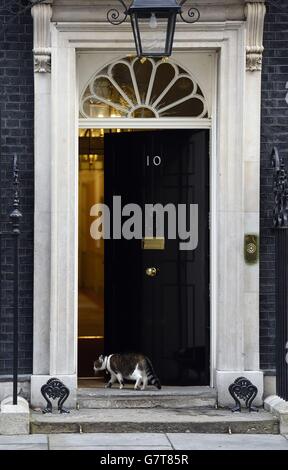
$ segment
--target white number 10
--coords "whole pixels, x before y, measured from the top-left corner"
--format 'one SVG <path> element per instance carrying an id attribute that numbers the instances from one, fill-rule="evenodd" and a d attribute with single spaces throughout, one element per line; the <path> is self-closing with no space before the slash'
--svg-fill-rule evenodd
<path id="1" fill-rule="evenodd" d="M 154 156 L 152 160 L 152 164 L 155 166 L 160 166 L 162 162 L 162 160 L 160 156 Z M 150 166 L 150 156 L 147 156 L 147 166 Z"/>

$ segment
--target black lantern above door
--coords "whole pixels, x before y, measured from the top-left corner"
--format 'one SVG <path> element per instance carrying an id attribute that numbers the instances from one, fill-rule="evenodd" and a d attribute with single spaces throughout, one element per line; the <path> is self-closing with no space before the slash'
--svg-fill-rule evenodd
<path id="1" fill-rule="evenodd" d="M 135 42 L 138 57 L 168 57 L 172 54 L 174 37 L 177 15 L 179 14 L 183 21 L 187 23 L 193 23 L 199 20 L 200 16 L 199 10 L 193 7 L 189 8 L 184 19 L 184 14 L 183 7 L 187 0 L 182 0 L 178 2 L 175 0 L 134 0 L 128 8 L 123 0 L 119 0 L 125 10 L 121 13 L 116 8 L 110 9 L 107 15 L 108 21 L 114 25 L 119 25 L 125 21 L 128 16 L 130 16 Z"/>
<path id="2" fill-rule="evenodd" d="M 168 0 L 164 1 L 160 0 L 149 1 L 141 0 L 135 0 L 129 9 L 129 13 L 135 41 L 137 53 L 138 57 L 153 56 L 157 56 L 166 57 L 172 55 L 172 50 L 177 14 L 181 12 L 181 7 L 177 4 L 176 0 Z"/>

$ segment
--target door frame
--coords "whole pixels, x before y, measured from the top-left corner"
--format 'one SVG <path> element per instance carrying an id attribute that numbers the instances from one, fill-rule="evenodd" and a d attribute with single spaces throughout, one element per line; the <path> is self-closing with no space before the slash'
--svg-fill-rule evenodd
<path id="1" fill-rule="evenodd" d="M 260 404 L 263 387 L 263 374 L 259 369 L 259 262 L 254 266 L 247 266 L 243 258 L 243 233 L 259 233 L 260 108 L 261 73 L 246 69 L 245 53 L 246 27 L 245 21 L 224 21 L 208 23 L 202 22 L 194 25 L 178 24 L 174 45 L 175 52 L 216 51 L 219 61 L 215 77 L 211 128 L 210 153 L 212 165 L 210 176 L 211 214 L 210 254 L 211 258 L 211 334 L 211 385 L 217 386 L 219 404 L 231 404 L 227 386 L 239 375 L 248 377 L 258 387 Z M 78 175 L 78 95 L 76 61 L 76 54 L 82 50 L 107 51 L 125 54 L 135 51 L 130 25 L 122 25 L 112 31 L 106 24 L 88 23 L 59 23 L 51 24 L 52 58 L 52 74 L 35 74 L 35 204 L 34 325 L 33 374 L 31 378 L 31 405 L 43 406 L 40 388 L 46 379 L 56 376 L 67 384 L 71 391 L 69 401 L 71 406 L 75 405 L 77 394 L 77 323 L 78 317 L 77 284 L 77 269 Z M 170 119 L 165 122 L 145 120 L 146 127 L 202 128 L 205 120 L 193 123 Z M 112 119 L 108 123 L 101 126 L 118 127 Z M 43 187 L 48 185 L 47 199 L 43 198 Z M 138 119 L 133 127 L 145 124 Z M 130 122 L 125 119 L 125 125 L 132 127 Z"/>
<path id="2" fill-rule="evenodd" d="M 148 130 L 158 130 L 173 129 L 177 130 L 186 129 L 209 129 L 209 146 L 211 150 L 208 155 L 209 163 L 209 257 L 209 275 L 210 297 L 209 301 L 210 317 L 209 325 L 210 331 L 209 337 L 210 341 L 210 346 L 209 350 L 210 358 L 210 386 L 214 387 L 214 373 L 216 361 L 216 310 L 217 286 L 215 283 L 215 278 L 217 271 L 217 254 L 215 250 L 217 229 L 216 224 L 217 220 L 216 213 L 216 186 L 211 184 L 211 176 L 216 173 L 216 160 L 215 156 L 216 142 L 215 130 L 211 119 L 180 119 L 174 118 L 168 119 L 140 119 L 142 118 L 126 119 L 105 118 L 101 119 L 79 119 L 79 129 L 88 128 L 87 123 L 94 129 L 130 129 L 135 130 L 139 129 Z M 113 120 L 113 126 L 110 125 Z"/>

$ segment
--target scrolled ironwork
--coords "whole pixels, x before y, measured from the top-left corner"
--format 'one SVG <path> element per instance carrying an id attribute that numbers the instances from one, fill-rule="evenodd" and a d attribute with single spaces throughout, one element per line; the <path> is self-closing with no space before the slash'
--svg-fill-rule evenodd
<path id="1" fill-rule="evenodd" d="M 111 9 L 107 12 L 107 19 L 110 24 L 115 25 L 119 25 L 125 22 L 127 18 L 128 14 L 128 10 L 124 1 L 120 0 L 118 0 L 122 5 L 125 11 L 121 12 L 116 8 L 115 7 Z M 120 16 L 123 15 L 123 17 L 122 19 L 118 19 L 122 17 Z"/>
<path id="2" fill-rule="evenodd" d="M 192 6 L 188 7 L 187 5 L 187 11 L 186 11 L 182 8 L 180 14 L 180 16 L 183 22 L 188 23 L 196 23 L 200 18 L 200 12 L 198 9 L 198 8 Z M 179 5 L 182 7 L 186 3 L 187 0 L 182 0 Z"/>
<path id="3" fill-rule="evenodd" d="M 69 413 L 68 409 L 63 408 L 64 403 L 67 399 L 70 393 L 69 389 L 57 378 L 50 378 L 41 388 L 41 393 L 45 400 L 47 404 L 46 408 L 42 410 L 43 414 L 52 413 L 52 403 L 50 399 L 58 399 L 58 409 L 60 413 Z"/>
<path id="4" fill-rule="evenodd" d="M 243 377 L 238 377 L 234 382 L 234 383 L 229 386 L 228 390 L 232 397 L 235 401 L 235 406 L 230 410 L 233 412 L 241 412 L 241 404 L 240 400 L 244 400 L 246 406 L 249 410 L 249 412 L 253 411 L 258 412 L 258 409 L 252 405 L 252 401 L 253 402 L 257 395 L 258 391 L 257 387 L 250 382 L 247 378 Z"/>
<path id="5" fill-rule="evenodd" d="M 274 204 L 273 215 L 273 224 L 275 228 L 288 228 L 288 184 L 287 171 L 284 164 L 283 159 L 279 155 L 278 149 L 275 146 L 272 151 L 271 158 L 271 163 L 274 170 L 273 181 Z"/>
<path id="6" fill-rule="evenodd" d="M 124 11 L 120 12 L 117 8 L 113 7 L 107 13 L 107 20 L 113 25 L 119 25 L 125 22 L 129 14 L 129 9 L 132 3 L 131 1 L 128 7 L 123 0 L 118 0 L 123 7 Z M 183 22 L 188 23 L 193 23 L 197 22 L 200 18 L 200 11 L 195 7 L 191 6 L 187 6 L 187 10 L 182 9 L 179 14 Z M 182 0 L 179 2 L 179 6 L 183 7 L 188 0 Z M 123 15 L 123 18 L 120 16 Z"/>

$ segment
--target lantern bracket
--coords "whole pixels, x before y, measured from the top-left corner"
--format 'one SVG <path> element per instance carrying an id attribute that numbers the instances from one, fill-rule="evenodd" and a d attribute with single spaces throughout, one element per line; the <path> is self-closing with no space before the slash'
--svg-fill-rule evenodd
<path id="1" fill-rule="evenodd" d="M 125 22 L 127 18 L 129 9 L 126 5 L 123 0 L 118 0 L 122 5 L 124 10 L 125 11 L 121 12 L 116 8 L 115 7 L 111 9 L 107 12 L 107 20 L 113 25 L 119 25 Z M 123 17 L 121 20 L 121 15 L 123 15 Z"/>
<path id="2" fill-rule="evenodd" d="M 188 7 L 188 10 L 186 11 L 183 10 L 183 5 L 188 1 L 186 0 L 181 0 L 179 4 L 179 5 L 181 8 L 180 16 L 183 22 L 192 24 L 193 23 L 197 22 L 200 18 L 200 14 L 199 10 L 195 7 Z M 183 16 L 186 15 L 187 15 L 187 17 Z"/>
<path id="3" fill-rule="evenodd" d="M 129 10 L 133 3 L 133 0 L 128 7 L 123 0 L 118 0 L 121 4 L 124 10 L 121 12 L 115 7 L 111 8 L 107 13 L 107 19 L 110 24 L 115 25 L 120 25 L 125 22 L 129 14 Z M 181 8 L 179 14 L 183 22 L 191 24 L 197 22 L 200 18 L 200 14 L 199 10 L 195 7 L 188 7 L 188 10 L 186 11 L 182 8 L 187 1 L 188 0 L 182 0 L 178 3 Z"/>

